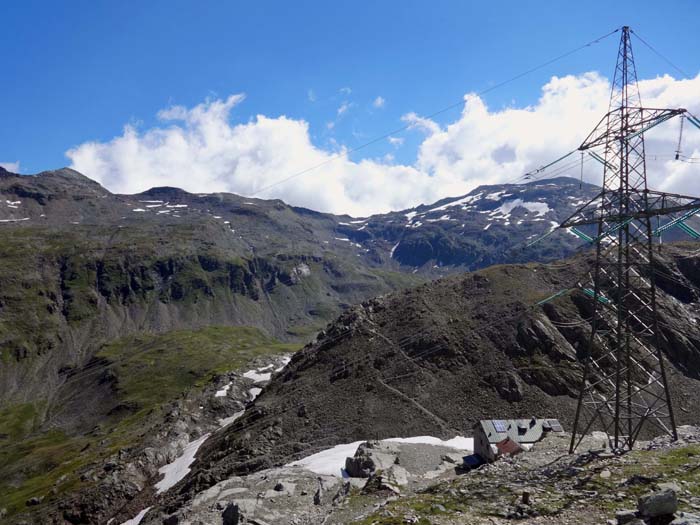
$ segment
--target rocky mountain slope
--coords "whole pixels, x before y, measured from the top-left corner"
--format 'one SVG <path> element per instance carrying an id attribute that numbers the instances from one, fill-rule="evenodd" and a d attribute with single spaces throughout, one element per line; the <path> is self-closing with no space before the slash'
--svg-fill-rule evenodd
<path id="1" fill-rule="evenodd" d="M 345 313 L 296 355 L 282 373 L 275 377 L 241 419 L 203 447 L 194 474 L 188 478 L 179 492 L 191 495 L 228 476 L 244 474 L 277 465 L 321 448 L 361 439 L 427 434 L 445 438 L 469 434 L 477 419 L 519 417 L 523 414 L 560 419 L 567 427 L 572 421 L 580 371 L 577 355 L 587 344 L 590 327 L 591 299 L 576 290 L 538 308 L 535 302 L 573 285 L 577 276 L 585 275 L 591 263 L 589 254 L 549 265 L 534 264 L 497 266 L 464 275 L 445 278 L 416 288 L 367 301 Z M 663 350 L 671 364 L 670 383 L 679 423 L 698 423 L 695 408 L 700 401 L 700 330 L 697 326 L 700 309 L 700 255 L 688 246 L 666 245 L 657 274 Z"/>

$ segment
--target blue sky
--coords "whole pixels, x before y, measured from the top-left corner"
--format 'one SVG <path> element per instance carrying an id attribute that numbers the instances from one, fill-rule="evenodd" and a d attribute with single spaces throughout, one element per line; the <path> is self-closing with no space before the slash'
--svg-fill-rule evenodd
<path id="1" fill-rule="evenodd" d="M 689 1 L 667 2 L 528 2 L 406 1 L 198 2 L 190 1 L 56 2 L 27 0 L 1 3 L 0 14 L 4 28 L 0 35 L 3 80 L 0 84 L 0 110 L 4 124 L 0 129 L 0 162 L 18 162 L 24 174 L 71 164 L 65 151 L 87 141 L 105 142 L 121 134 L 126 123 L 142 130 L 159 125 L 157 111 L 176 104 L 190 109 L 203 101 L 245 92 L 246 99 L 231 110 L 230 119 L 243 124 L 258 114 L 307 121 L 313 145 L 331 151 L 342 145 L 351 148 L 402 124 L 401 117 L 411 111 L 423 116 L 458 100 L 467 92 L 476 92 L 622 25 L 629 24 L 692 77 L 698 73 L 700 3 Z M 493 109 L 534 104 L 550 76 L 599 71 L 606 77 L 613 70 L 617 36 L 486 95 L 483 100 Z M 414 131 L 403 134 L 404 142 L 399 149 L 384 141 L 352 156 L 354 160 L 392 155 L 396 163 L 413 164 L 424 135 Z M 679 74 L 645 48 L 636 46 L 640 77 L 649 78 L 665 73 Z M 459 117 L 459 108 L 436 119 L 439 125 L 451 122 Z M 381 108 L 372 104 L 379 96 L 385 101 Z"/>

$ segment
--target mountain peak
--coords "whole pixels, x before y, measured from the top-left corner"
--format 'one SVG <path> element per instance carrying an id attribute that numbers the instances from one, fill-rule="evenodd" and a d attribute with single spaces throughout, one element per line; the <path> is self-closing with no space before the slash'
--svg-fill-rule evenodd
<path id="1" fill-rule="evenodd" d="M 16 174 L 5 169 L 4 167 L 0 166 L 0 177 L 15 176 Z"/>
<path id="2" fill-rule="evenodd" d="M 168 186 L 162 186 L 158 187 L 153 187 L 139 194 L 136 196 L 155 197 L 163 197 L 167 199 L 180 198 L 192 196 L 192 194 L 180 188 Z"/>

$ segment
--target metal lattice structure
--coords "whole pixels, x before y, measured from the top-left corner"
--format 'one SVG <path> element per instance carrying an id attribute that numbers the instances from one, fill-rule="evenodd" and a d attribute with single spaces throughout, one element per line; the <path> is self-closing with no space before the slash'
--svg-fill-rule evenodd
<path id="1" fill-rule="evenodd" d="M 603 182 L 601 192 L 561 224 L 562 228 L 596 228 L 587 236 L 596 248 L 596 264 L 587 281 L 577 284 L 591 301 L 592 329 L 589 344 L 582 352 L 583 374 L 570 447 L 572 453 L 578 446 L 582 437 L 592 429 L 603 429 L 609 436 L 610 446 L 616 449 L 631 449 L 645 426 L 650 425 L 677 439 L 676 427 L 662 349 L 665 343 L 658 327 L 655 283 L 654 238 L 673 225 L 679 225 L 700 209 L 700 201 L 696 198 L 650 190 L 647 186 L 644 133 L 661 122 L 686 114 L 684 109 L 642 108 L 628 27 L 623 27 L 608 112 L 579 148 L 598 158 L 603 165 Z M 654 230 L 652 223 L 667 215 L 670 221 Z"/>

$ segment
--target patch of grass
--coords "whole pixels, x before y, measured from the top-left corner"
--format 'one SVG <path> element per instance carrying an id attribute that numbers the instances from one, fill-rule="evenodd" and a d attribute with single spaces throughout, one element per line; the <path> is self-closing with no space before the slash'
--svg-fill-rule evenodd
<path id="1" fill-rule="evenodd" d="M 298 340 L 305 341 L 310 341 L 319 331 L 323 329 L 325 325 L 307 325 L 302 324 L 290 326 L 287 330 L 286 333 Z"/>
<path id="2" fill-rule="evenodd" d="M 0 411 L 0 443 L 4 440 L 8 440 L 12 442 L 19 440 L 34 429 L 36 419 L 38 414 L 36 405 L 30 403 L 7 406 Z"/>
<path id="3" fill-rule="evenodd" d="M 90 441 L 84 438 L 71 438 L 59 431 L 50 431 L 34 438 L 26 439 L 0 449 L 0 477 L 0 506 L 7 509 L 9 516 L 27 509 L 26 502 L 30 497 L 45 497 L 47 501 L 76 486 L 80 482 L 75 474 L 76 470 L 88 462 L 92 455 L 80 453 Z"/>
<path id="4" fill-rule="evenodd" d="M 401 290 L 414 287 L 424 283 L 428 280 L 425 277 L 415 274 L 396 272 L 388 270 L 372 269 L 371 272 L 375 275 L 380 278 L 393 290 Z"/>
<path id="5" fill-rule="evenodd" d="M 273 338 L 264 334 L 258 329 L 246 327 L 209 327 L 198 330 L 175 331 L 162 334 L 130 336 L 110 343 L 101 349 L 97 355 L 114 362 L 112 366 L 118 377 L 120 396 L 122 400 L 136 403 L 140 409 L 150 408 L 176 398 L 187 390 L 204 384 L 217 374 L 239 368 L 258 357 L 296 351 L 300 345 L 279 343 Z"/>
<path id="6" fill-rule="evenodd" d="M 665 467 L 674 469 L 687 464 L 695 462 L 696 463 L 700 462 L 700 445 L 693 445 L 689 446 L 673 449 L 662 455 L 659 460 L 661 465 Z"/>

